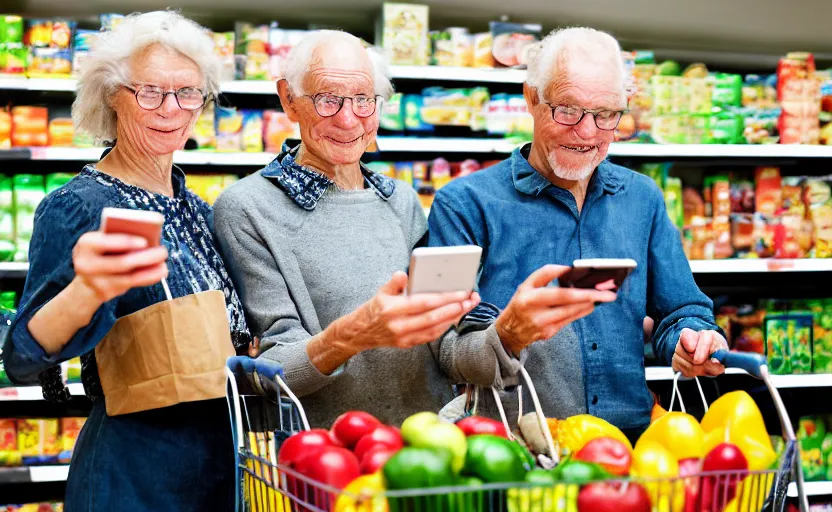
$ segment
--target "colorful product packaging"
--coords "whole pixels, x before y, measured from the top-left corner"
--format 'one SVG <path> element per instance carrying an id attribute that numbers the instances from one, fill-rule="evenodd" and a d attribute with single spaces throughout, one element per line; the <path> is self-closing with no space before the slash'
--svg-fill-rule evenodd
<path id="1" fill-rule="evenodd" d="M 800 418 L 797 434 L 801 464 L 805 481 L 816 481 L 827 481 L 832 479 L 832 417 L 825 415 L 823 416 L 808 416 Z"/>
<path id="2" fill-rule="evenodd" d="M 18 147 L 48 146 L 48 124 L 49 116 L 48 109 L 44 107 L 20 106 L 12 107 L 11 115 L 12 121 L 11 146 Z"/>
<path id="3" fill-rule="evenodd" d="M 216 120 L 216 145 L 217 151 L 230 152 L 234 152 L 241 151 L 242 145 L 243 113 L 232 108 L 217 107 L 215 112 Z"/>
<path id="4" fill-rule="evenodd" d="M 58 463 L 68 463 L 71 461 L 72 453 L 76 444 L 82 428 L 87 418 L 79 417 L 65 417 L 60 419 L 60 434 L 61 442 L 60 451 L 58 459 Z"/>
<path id="5" fill-rule="evenodd" d="M 542 34 L 542 26 L 538 24 L 525 24 L 501 22 L 491 22 L 489 26 L 492 36 L 492 54 L 496 63 L 501 66 L 508 67 L 518 67 L 527 65 L 529 52 L 535 44 L 541 40 Z"/>
<path id="6" fill-rule="evenodd" d="M 242 78 L 249 80 L 267 80 L 270 78 L 269 69 L 269 26 L 265 25 L 256 26 L 251 24 L 238 22 L 235 27 L 235 55 L 244 56 L 245 65 Z"/>
<path id="7" fill-rule="evenodd" d="M 755 212 L 769 216 L 774 216 L 777 211 L 782 207 L 782 182 L 779 168 L 768 167 L 756 168 L 755 175 L 756 190 L 755 193 Z"/>
<path id="8" fill-rule="evenodd" d="M 59 419 L 17 419 L 18 449 L 22 456 L 24 465 L 34 465 L 55 462 L 60 451 Z"/>
<path id="9" fill-rule="evenodd" d="M 290 120 L 286 113 L 274 110 L 266 110 L 263 114 L 263 132 L 264 148 L 266 152 L 273 153 L 279 153 L 286 140 L 290 138 L 300 138 L 298 125 Z"/>
<path id="10" fill-rule="evenodd" d="M 0 150 L 6 150 L 11 148 L 12 120 L 11 113 L 5 109 L 0 109 Z"/>
<path id="11" fill-rule="evenodd" d="M 202 150 L 212 150 L 216 149 L 216 127 L 215 110 L 213 104 L 209 104 L 204 107 L 194 126 L 192 137 L 196 143 L 197 149 Z"/>
<path id="12" fill-rule="evenodd" d="M 72 56 L 73 56 L 72 65 L 72 72 L 74 76 L 80 75 L 84 64 L 99 34 L 99 31 L 79 29 L 75 33 L 73 41 Z"/>
<path id="13" fill-rule="evenodd" d="M 236 78 L 235 55 L 235 36 L 234 32 L 226 32 L 220 33 L 214 32 L 211 34 L 214 41 L 214 53 L 219 61 L 220 69 L 220 81 L 231 81 Z"/>
<path id="14" fill-rule="evenodd" d="M 811 314 L 775 314 L 766 316 L 764 327 L 767 359 L 769 367 L 773 374 L 803 374 L 812 373 L 813 318 Z"/>
<path id="15" fill-rule="evenodd" d="M 378 20 L 376 31 L 376 44 L 383 48 L 388 60 L 391 65 L 404 65 L 421 66 L 428 65 L 430 49 L 428 33 L 429 7 L 424 5 L 385 2 L 382 6 L 381 14 Z"/>
<path id="16" fill-rule="evenodd" d="M 243 121 L 242 134 L 242 150 L 246 152 L 263 152 L 263 138 L 264 128 L 262 111 L 256 110 L 242 110 Z"/>
<path id="17" fill-rule="evenodd" d="M 814 321 L 813 344 L 813 359 L 815 373 L 832 373 L 832 299 L 814 299 L 807 302 L 808 306 L 813 316 Z"/>
<path id="18" fill-rule="evenodd" d="M 15 216 L 16 252 L 13 261 L 25 262 L 28 258 L 29 243 L 32 235 L 36 208 L 45 197 L 45 188 L 43 176 L 38 175 L 18 174 L 13 177 L 13 194 L 15 209 Z"/>
<path id="19" fill-rule="evenodd" d="M 13 191 L 13 181 L 11 177 L 3 176 L 0 179 L 0 261 L 8 262 L 13 260 L 16 252 L 15 237 L 15 215 Z"/>
<path id="20" fill-rule="evenodd" d="M 832 146 L 832 72 L 827 72 L 824 76 L 820 88 L 821 99 L 820 128 L 819 143 L 823 145 L 828 145 Z"/>

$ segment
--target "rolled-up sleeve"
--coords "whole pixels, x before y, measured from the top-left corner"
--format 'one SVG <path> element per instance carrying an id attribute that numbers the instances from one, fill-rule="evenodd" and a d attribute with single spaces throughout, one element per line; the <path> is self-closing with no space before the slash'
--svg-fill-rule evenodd
<path id="1" fill-rule="evenodd" d="M 115 322 L 116 299 L 105 304 L 96 312 L 88 325 L 77 331 L 58 353 L 49 355 L 31 334 L 28 325 L 34 315 L 68 285 L 75 276 L 72 261 L 72 250 L 81 235 L 98 227 L 98 216 L 89 211 L 84 201 L 74 193 L 60 191 L 41 202 L 35 214 L 34 228 L 29 250 L 29 270 L 17 313 L 4 340 L 3 355 L 4 365 L 9 378 L 17 384 L 36 384 L 38 373 L 61 362 L 84 354 L 92 350 L 109 331 Z"/>
<path id="2" fill-rule="evenodd" d="M 678 229 L 673 225 L 667 213 L 664 201 L 657 187 L 653 199 L 655 206 L 648 251 L 648 263 L 647 310 L 649 316 L 654 319 L 656 325 L 653 338 L 655 353 L 662 364 L 670 365 L 682 330 L 688 328 L 698 331 L 705 330 L 714 330 L 724 334 L 714 321 L 712 300 L 700 290 L 693 277 L 688 260 L 684 253 Z"/>
<path id="3" fill-rule="evenodd" d="M 237 199 L 233 188 L 220 197 L 214 206 L 214 227 L 220 249 L 245 309 L 249 325 L 253 335 L 261 337 L 261 356 L 279 362 L 283 367 L 287 385 L 300 397 L 311 394 L 335 382 L 344 370 L 345 364 L 329 375 L 322 374 L 310 360 L 307 351 L 307 346 L 312 336 L 303 323 L 276 258 L 257 231 L 256 227 L 245 211 L 245 202 Z"/>

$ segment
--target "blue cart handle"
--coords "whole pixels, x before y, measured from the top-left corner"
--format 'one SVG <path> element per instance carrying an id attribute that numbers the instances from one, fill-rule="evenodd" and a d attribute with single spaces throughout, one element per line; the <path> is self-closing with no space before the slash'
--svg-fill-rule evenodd
<path id="1" fill-rule="evenodd" d="M 740 368 L 756 378 L 763 379 L 762 368 L 767 365 L 766 357 L 759 354 L 738 352 L 732 352 L 725 350 L 718 350 L 711 355 L 712 358 L 717 360 L 727 368 Z"/>
<path id="2" fill-rule="evenodd" d="M 241 392 L 247 394 L 254 392 L 258 394 L 263 394 L 272 395 L 278 392 L 276 381 L 276 377 L 283 378 L 283 368 L 281 364 L 275 361 L 263 358 L 253 358 L 246 356 L 234 356 L 227 359 L 227 366 L 234 375 Z"/>

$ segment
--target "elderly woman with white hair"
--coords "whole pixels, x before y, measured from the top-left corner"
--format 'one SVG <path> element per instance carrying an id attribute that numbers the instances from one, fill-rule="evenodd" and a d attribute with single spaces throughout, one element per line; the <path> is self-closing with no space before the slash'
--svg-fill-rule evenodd
<path id="1" fill-rule="evenodd" d="M 128 16 L 115 30 L 102 34 L 79 79 L 73 114 L 77 127 L 115 145 L 97 164 L 85 166 L 77 177 L 45 199 L 37 210 L 30 252 L 30 269 L 20 306 L 3 351 L 7 373 L 20 384 L 41 377 L 47 399 L 66 394 L 56 364 L 82 355 L 85 393 L 93 399 L 92 411 L 77 442 L 67 481 L 66 507 L 67 511 L 144 511 L 231 510 L 234 502 L 234 463 L 225 400 L 207 399 L 110 417 L 107 413 L 94 351 L 120 318 L 162 302 L 168 296 L 159 282 L 165 278 L 173 298 L 210 290 L 223 291 L 229 324 L 236 344 L 246 345 L 247 330 L 241 304 L 211 236 L 211 208 L 186 188 L 184 174 L 172 164 L 173 153 L 183 147 L 205 102 L 217 92 L 218 81 L 212 41 L 203 28 L 173 12 L 155 12 Z M 106 206 L 161 212 L 165 219 L 160 247 L 151 247 L 145 238 L 99 232 L 101 213 Z M 148 361 L 127 361 L 139 365 Z"/>

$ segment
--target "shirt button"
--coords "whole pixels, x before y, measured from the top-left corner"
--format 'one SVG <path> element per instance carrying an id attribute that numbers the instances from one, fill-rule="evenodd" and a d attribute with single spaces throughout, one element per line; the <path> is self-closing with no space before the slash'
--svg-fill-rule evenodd
<path id="1" fill-rule="evenodd" d="M 598 346 L 597 343 L 593 343 L 592 346 L 592 350 L 597 350 Z"/>
<path id="2" fill-rule="evenodd" d="M 595 396 L 593 396 L 592 403 L 594 405 L 596 405 L 598 403 L 598 399 L 597 395 Z"/>

